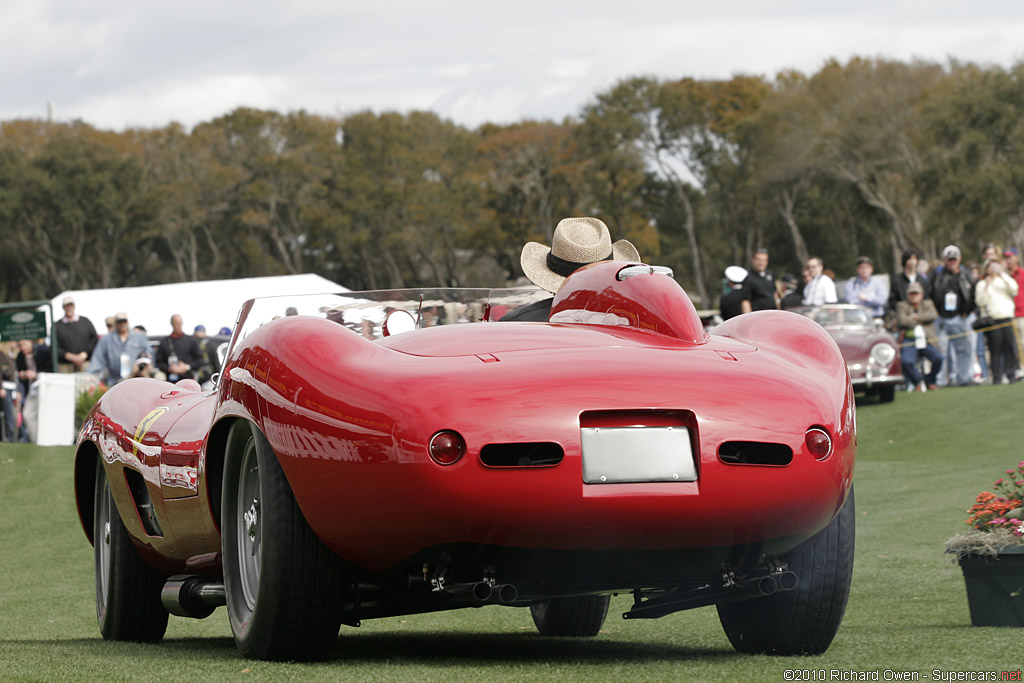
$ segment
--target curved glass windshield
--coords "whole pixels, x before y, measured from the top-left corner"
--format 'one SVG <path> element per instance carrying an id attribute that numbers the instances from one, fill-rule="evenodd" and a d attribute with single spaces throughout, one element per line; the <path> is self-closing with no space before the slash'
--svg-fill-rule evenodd
<path id="1" fill-rule="evenodd" d="M 512 289 L 464 288 L 425 288 L 274 296 L 249 300 L 243 306 L 237 322 L 232 344 L 266 323 L 279 318 L 294 315 L 312 316 L 334 321 L 371 340 L 379 339 L 382 335 L 382 326 L 388 314 L 395 310 L 405 310 L 415 318 L 417 328 L 498 320 L 507 312 L 517 307 L 552 296 L 548 292 L 535 288 Z"/>

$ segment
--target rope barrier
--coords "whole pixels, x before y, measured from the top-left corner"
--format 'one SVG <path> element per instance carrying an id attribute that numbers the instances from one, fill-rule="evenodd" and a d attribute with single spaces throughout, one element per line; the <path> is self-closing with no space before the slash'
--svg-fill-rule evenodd
<path id="1" fill-rule="evenodd" d="M 951 335 L 947 335 L 946 339 L 953 339 L 962 337 L 966 337 L 973 334 L 977 334 L 1009 326 L 1013 326 L 1013 320 L 1011 317 L 1007 322 L 1001 323 L 986 327 L 972 330 L 972 331 Z M 902 342 L 898 343 L 899 348 L 914 346 L 917 340 L 913 340 L 908 342 Z M 1015 339 L 1018 333 L 1015 327 L 1014 330 Z M 1019 346 L 1020 341 L 1018 337 L 1017 341 Z"/>

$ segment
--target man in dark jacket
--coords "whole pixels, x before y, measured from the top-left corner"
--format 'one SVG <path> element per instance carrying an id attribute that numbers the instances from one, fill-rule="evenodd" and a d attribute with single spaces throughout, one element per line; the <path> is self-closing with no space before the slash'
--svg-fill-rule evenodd
<path id="1" fill-rule="evenodd" d="M 720 298 L 719 306 L 720 314 L 723 320 L 727 320 L 738 315 L 752 311 L 751 292 L 742 284 L 749 279 L 747 270 L 738 266 L 730 266 L 725 269 L 725 275 L 731 290 Z"/>
<path id="2" fill-rule="evenodd" d="M 775 297 L 776 291 L 775 282 L 771 273 L 768 269 L 769 258 L 768 249 L 758 248 L 751 259 L 751 268 L 743 283 L 743 287 L 748 293 L 753 311 L 764 310 L 773 310 L 778 308 Z"/>
<path id="3" fill-rule="evenodd" d="M 187 335 L 183 332 L 183 322 L 180 314 L 173 314 L 170 320 L 172 327 L 172 333 L 160 342 L 156 356 L 156 367 L 166 374 L 168 381 L 176 382 L 181 379 L 196 379 L 196 372 L 202 364 L 202 360 L 198 342 L 193 336 Z"/>
<path id="4" fill-rule="evenodd" d="M 89 319 L 83 316 L 76 315 L 74 297 L 66 296 L 63 300 L 62 304 L 65 314 L 54 326 L 57 347 L 58 371 L 64 373 L 71 373 L 83 371 L 91 357 L 93 350 L 98 342 L 98 336 L 93 325 Z"/>
<path id="5" fill-rule="evenodd" d="M 783 293 L 779 306 L 783 311 L 801 306 L 803 297 L 802 288 L 799 284 L 796 277 L 790 273 L 785 273 L 780 280 Z"/>
<path id="6" fill-rule="evenodd" d="M 943 379 L 949 376 L 945 384 L 965 386 L 970 384 L 973 362 L 968 334 L 974 334 L 966 319 L 974 309 L 974 284 L 966 270 L 961 265 L 961 251 L 956 245 L 948 245 L 942 252 L 944 264 L 932 279 L 932 297 L 939 316 L 935 323 L 945 358 L 942 376 L 938 380 L 939 387 L 944 385 Z"/>
<path id="7" fill-rule="evenodd" d="M 915 249 L 904 249 L 901 255 L 901 263 L 902 271 L 891 278 L 888 305 L 890 312 L 895 314 L 898 301 L 908 301 L 907 288 L 909 284 L 916 282 L 922 286 L 924 299 L 931 299 L 931 283 L 929 279 L 918 272 L 920 257 Z"/>

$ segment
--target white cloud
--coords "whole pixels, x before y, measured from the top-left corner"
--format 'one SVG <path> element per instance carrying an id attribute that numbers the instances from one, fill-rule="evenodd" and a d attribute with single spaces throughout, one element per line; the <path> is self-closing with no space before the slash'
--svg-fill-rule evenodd
<path id="1" fill-rule="evenodd" d="M 435 73 L 440 76 L 457 78 L 466 76 L 473 71 L 474 68 L 472 64 L 464 63 L 445 67 L 441 67 L 435 70 Z"/>
<path id="2" fill-rule="evenodd" d="M 159 127 L 173 120 L 189 126 L 215 117 L 240 106 L 259 108 L 276 108 L 285 98 L 286 86 L 280 79 L 260 77 L 252 74 L 233 75 L 123 89 L 88 98 L 65 110 L 57 110 L 58 119 L 80 119 L 91 122 L 119 122 L 119 126 L 136 127 Z"/>
<path id="3" fill-rule="evenodd" d="M 36 0 L 0 3 L 0 120 L 43 115 L 47 101 L 55 101 L 59 119 L 82 118 L 100 127 L 119 129 L 129 125 L 158 126 L 175 119 L 189 126 L 242 106 L 336 114 L 365 109 L 429 109 L 467 125 L 575 115 L 598 92 L 627 76 L 726 78 L 740 72 L 769 76 L 787 67 L 813 74 L 831 56 L 843 61 L 854 55 L 945 61 L 948 57 L 1008 66 L 1024 57 L 1024 6 L 1019 0 L 866 0 L 838 5 L 817 0 L 686 2 L 668 5 L 659 0 L 597 5 L 590 0 L 521 0 L 515 9 L 464 0 L 384 0 L 360 4 L 315 0 L 293 0 L 286 5 L 268 0 L 160 3 L 96 0 L 84 4 Z"/>
<path id="4" fill-rule="evenodd" d="M 510 88 L 497 88 L 492 90 L 468 92 L 457 97 L 446 108 L 442 116 L 474 126 L 486 122 L 499 122 L 508 123 L 523 117 L 520 116 L 509 116 L 509 112 L 524 110 L 522 105 L 525 94 L 521 91 L 514 90 Z"/>
<path id="5" fill-rule="evenodd" d="M 590 71 L 592 64 L 592 59 L 557 59 L 552 64 L 547 73 L 554 77 L 572 79 L 584 77 Z"/>

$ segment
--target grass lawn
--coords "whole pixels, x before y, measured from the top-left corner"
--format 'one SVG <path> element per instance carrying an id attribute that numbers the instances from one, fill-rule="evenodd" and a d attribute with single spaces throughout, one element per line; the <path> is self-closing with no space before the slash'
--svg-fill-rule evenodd
<path id="1" fill-rule="evenodd" d="M 235 650 L 223 608 L 202 621 L 171 617 L 165 642 L 156 646 L 105 642 L 100 639 L 94 613 L 92 550 L 80 527 L 73 502 L 71 449 L 0 444 L 0 680 L 171 680 L 186 674 L 197 679 L 398 680 L 787 680 L 785 670 L 822 670 L 829 681 L 832 669 L 875 672 L 885 681 L 885 671 L 1017 671 L 1024 659 L 1017 651 L 1024 633 L 1015 629 L 971 628 L 961 572 L 942 555 L 943 541 L 960 528 L 975 495 L 1021 459 L 1019 413 L 1024 400 L 1023 385 L 948 389 L 924 394 L 900 394 L 892 405 L 865 404 L 858 408 L 859 450 L 855 479 L 857 500 L 857 549 L 853 587 L 845 620 L 829 652 L 819 657 L 776 658 L 735 654 L 721 630 L 714 607 L 683 612 L 657 620 L 622 621 L 631 598 L 616 597 L 602 635 L 589 641 L 564 641 L 537 636 L 527 610 L 496 607 L 368 621 L 359 629 L 344 627 L 330 661 L 316 664 L 277 664 L 245 661 Z"/>

